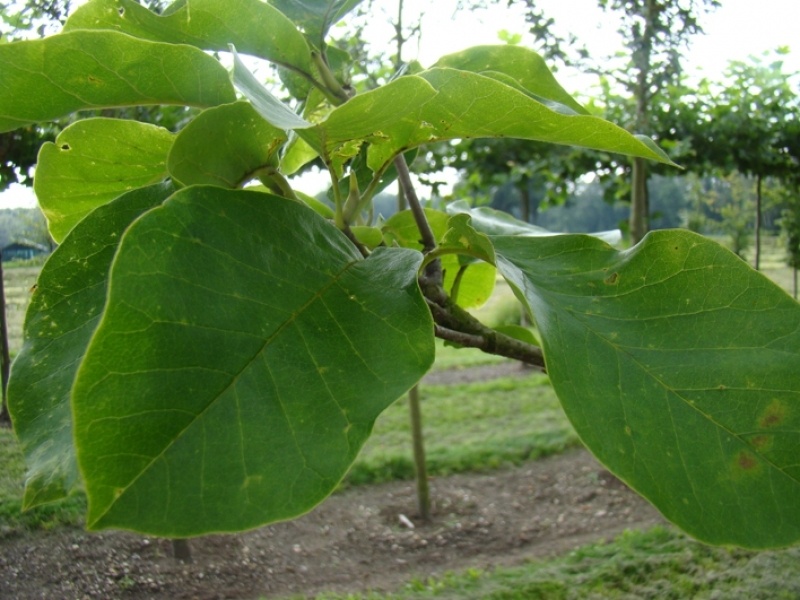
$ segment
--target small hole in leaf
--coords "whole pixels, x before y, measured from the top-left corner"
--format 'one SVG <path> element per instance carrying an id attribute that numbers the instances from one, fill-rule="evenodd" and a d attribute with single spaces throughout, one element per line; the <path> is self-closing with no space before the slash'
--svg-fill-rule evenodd
<path id="1" fill-rule="evenodd" d="M 60 148 L 63 151 L 67 151 L 71 150 L 71 148 L 69 144 L 65 143 L 61 145 Z"/>
<path id="2" fill-rule="evenodd" d="M 124 7 L 120 7 L 118 10 L 119 15 L 122 17 L 123 17 L 125 13 L 125 9 Z"/>

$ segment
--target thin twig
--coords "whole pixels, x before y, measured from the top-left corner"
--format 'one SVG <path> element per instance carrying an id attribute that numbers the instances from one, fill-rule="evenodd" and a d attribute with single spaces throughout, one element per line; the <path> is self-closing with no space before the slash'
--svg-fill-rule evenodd
<path id="1" fill-rule="evenodd" d="M 456 343 L 462 346 L 476 348 L 490 354 L 502 356 L 523 362 L 537 367 L 544 371 L 546 370 L 543 356 L 539 348 L 497 332 L 490 336 L 472 334 L 454 330 L 435 324 L 435 333 L 436 337 Z"/>
<path id="2" fill-rule="evenodd" d="M 398 179 L 403 188 L 408 203 L 420 232 L 423 248 L 423 252 L 427 253 L 436 248 L 437 244 L 436 239 L 425 215 L 411 179 L 408 165 L 403 155 L 400 154 L 395 157 L 394 162 L 398 175 Z"/>

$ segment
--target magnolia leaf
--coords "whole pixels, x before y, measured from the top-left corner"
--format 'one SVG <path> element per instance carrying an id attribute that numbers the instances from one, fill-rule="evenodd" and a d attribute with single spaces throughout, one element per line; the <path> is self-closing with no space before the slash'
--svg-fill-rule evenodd
<path id="1" fill-rule="evenodd" d="M 501 325 L 496 327 L 495 330 L 508 336 L 534 346 L 541 347 L 541 343 L 535 333 L 528 328 L 518 325 L 511 324 L 509 325 Z"/>
<path id="2" fill-rule="evenodd" d="M 307 74 L 312 73 L 311 53 L 305 38 L 292 21 L 273 6 L 261 0 L 189 0 L 171 5 L 176 9 L 158 15 L 133 0 L 95 0 L 78 8 L 67 20 L 64 30 L 89 29 L 114 30 L 144 39 L 175 44 L 189 44 L 205 50 L 228 51 L 229 44 L 234 44 L 243 53 L 253 55 Z"/>
<path id="3" fill-rule="evenodd" d="M 555 104 L 550 107 L 558 111 L 556 104 L 560 104 L 570 112 L 581 114 L 589 113 L 558 83 L 542 57 L 536 53 L 524 47 L 505 44 L 507 45 L 477 46 L 443 57 L 436 63 L 435 67 L 445 67 L 474 72 L 497 79 L 522 91 L 544 103 L 551 102 Z"/>
<path id="4" fill-rule="evenodd" d="M 63 130 L 53 142 L 43 144 L 39 153 L 34 188 L 41 208 L 48 221 L 50 233 L 59 244 L 72 228 L 94 209 L 131 190 L 163 181 L 168 175 L 166 161 L 175 136 L 167 130 L 153 125 L 120 119 L 93 118 L 78 121 Z"/>
<path id="5" fill-rule="evenodd" d="M 235 101 L 234 92 L 227 73 L 217 60 L 194 47 L 145 41 L 116 32 L 79 30 L 36 40 L 0 44 L 0 132 L 12 130 L 33 122 L 57 119 L 79 110 L 138 105 L 167 104 L 206 107 Z"/>
<path id="6" fill-rule="evenodd" d="M 440 259 L 444 275 L 443 285 L 455 298 L 458 304 L 464 308 L 472 308 L 479 307 L 487 301 L 494 290 L 496 279 L 496 270 L 492 263 L 472 261 L 464 262 L 458 254 L 444 254 Z M 407 210 L 395 214 L 384 223 L 382 228 L 387 244 L 395 244 L 399 246 L 419 250 L 423 248 L 418 227 L 411 211 Z M 442 241 L 451 229 L 450 224 L 451 218 L 444 212 L 425 208 L 424 212 L 436 239 Z M 487 257 L 491 256 L 491 251 L 484 247 L 483 252 Z M 475 233 L 469 235 L 476 240 L 479 234 Z"/>
<path id="7" fill-rule="evenodd" d="M 79 478 L 73 443 L 70 392 L 76 372 L 105 306 L 107 275 L 123 231 L 141 214 L 159 204 L 174 191 L 171 185 L 159 184 L 130 192 L 96 209 L 77 225 L 50 257 L 42 269 L 26 315 L 23 346 L 13 365 L 8 391 L 8 402 L 16 434 L 22 446 L 28 469 L 23 505 L 28 508 L 65 497 L 78 483 Z"/>
<path id="8" fill-rule="evenodd" d="M 653 145 L 645 144 L 623 129 L 598 117 L 581 114 L 565 114 L 494 78 L 467 71 L 447 68 L 434 68 L 413 76 L 402 77 L 381 88 L 382 97 L 389 103 L 394 91 L 395 102 L 403 102 L 403 110 L 391 124 L 384 124 L 373 136 L 368 165 L 374 170 L 382 169 L 399 151 L 426 143 L 459 138 L 485 138 L 508 137 L 577 146 L 645 158 L 668 164 L 673 164 L 665 154 Z M 419 105 L 414 109 L 407 105 L 410 99 L 400 89 L 399 85 L 409 86 L 408 80 L 424 80 L 431 87 L 429 99 L 411 98 Z M 343 121 L 356 121 L 357 116 L 348 102 L 330 115 L 332 120 L 335 114 Z M 344 141 L 339 132 L 329 132 L 325 140 L 329 147 Z"/>
<path id="9" fill-rule="evenodd" d="M 230 188 L 240 187 L 255 176 L 259 170 L 270 167 L 276 168 L 278 164 L 278 153 L 286 138 L 285 132 L 269 124 L 246 102 L 238 102 L 205 110 L 186 126 L 176 138 L 169 154 L 168 163 L 169 172 L 174 179 L 184 185 L 207 184 Z"/>
<path id="10" fill-rule="evenodd" d="M 354 145 L 360 146 L 363 142 L 388 143 L 387 133 L 394 129 L 402 129 L 404 138 L 409 138 L 418 127 L 426 126 L 415 121 L 415 116 L 425 104 L 435 98 L 436 90 L 422 78 L 412 76 L 398 78 L 389 84 L 356 96 L 343 105 L 336 108 L 318 126 L 321 138 L 325 140 L 325 151 L 323 155 L 327 162 L 333 162 L 337 156 L 352 155 L 352 149 Z M 412 147 L 398 148 L 398 152 Z M 371 163 L 372 171 L 378 170 Z"/>
<path id="11" fill-rule="evenodd" d="M 334 220 L 335 214 L 331 207 L 314 197 L 294 189 L 294 192 L 298 199 L 304 203 L 310 208 L 325 218 Z"/>
<path id="12" fill-rule="evenodd" d="M 125 234 L 110 275 L 108 306 L 83 361 L 73 391 L 76 447 L 89 503 L 87 523 L 91 529 L 118 527 L 168 537 L 193 536 L 213 532 L 242 530 L 303 514 L 326 497 L 339 483 L 371 431 L 375 418 L 422 377 L 434 360 L 433 324 L 416 282 L 421 254 L 412 250 L 379 248 L 364 260 L 344 234 L 300 203 L 257 192 L 197 186 L 178 191 L 165 204 L 141 217 Z"/>
<path id="13" fill-rule="evenodd" d="M 269 123 L 276 127 L 285 131 L 293 130 L 313 147 L 320 147 L 316 134 L 303 131 L 312 128 L 314 124 L 302 118 L 277 98 L 264 86 L 257 80 L 253 74 L 241 60 L 234 47 L 230 46 L 234 59 L 233 79 L 236 86 L 251 103 L 256 111 Z"/>
<path id="14" fill-rule="evenodd" d="M 552 232 L 546 229 L 525 222 L 514 217 L 508 213 L 484 206 L 473 208 L 466 201 L 461 200 L 448 204 L 446 208 L 448 215 L 466 214 L 471 217 L 471 226 L 483 233 L 489 235 L 551 236 L 562 234 Z M 619 229 L 589 234 L 610 244 L 619 244 L 622 238 L 621 233 Z"/>
<path id="15" fill-rule="evenodd" d="M 461 213 L 449 218 L 447 224 L 447 230 L 441 240 L 439 248 L 443 250 L 454 250 L 463 255 L 467 255 L 489 263 L 494 264 L 495 260 L 494 250 L 491 242 L 486 235 L 475 230 L 470 223 L 471 219 L 470 215 Z"/>
<path id="16" fill-rule="evenodd" d="M 396 213 L 386 220 L 382 228 L 387 244 L 419 250 L 423 249 L 420 233 L 412 212 L 408 209 Z M 424 214 L 436 238 L 440 239 L 447 229 L 447 224 L 449 217 L 445 212 L 429 208 L 423 208 Z"/>
<path id="17" fill-rule="evenodd" d="M 703 542 L 759 548 L 789 545 L 800 540 L 800 512 L 796 509 L 800 490 L 800 469 L 797 458 L 800 433 L 800 306 L 778 287 L 720 245 L 689 231 L 654 231 L 632 250 L 618 251 L 588 236 L 561 236 L 545 238 L 493 237 L 499 269 L 531 307 L 543 342 L 548 374 L 571 422 L 589 449 L 617 476 L 650 500 L 667 518 Z"/>
<path id="18" fill-rule="evenodd" d="M 294 132 L 289 134 L 289 141 L 284 147 L 281 158 L 280 169 L 284 175 L 289 176 L 296 174 L 303 167 L 315 159 L 319 155 L 319 151 L 315 149 L 298 135 Z"/>
<path id="19" fill-rule="evenodd" d="M 329 28 L 340 20 L 364 0 L 270 0 L 272 4 L 293 21 L 303 28 L 306 34 L 310 38 L 317 48 L 322 48 Z"/>

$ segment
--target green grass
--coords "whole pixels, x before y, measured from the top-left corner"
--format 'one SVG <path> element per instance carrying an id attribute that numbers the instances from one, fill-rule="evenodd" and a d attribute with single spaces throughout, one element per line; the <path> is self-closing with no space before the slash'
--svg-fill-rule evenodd
<path id="1" fill-rule="evenodd" d="M 2 466 L 0 473 L 0 538 L 16 534 L 24 530 L 49 529 L 63 525 L 76 525 L 82 522 L 86 506 L 85 498 L 81 493 L 75 494 L 61 501 L 45 505 L 22 512 L 22 502 L 25 474 L 25 468 L 22 453 L 12 432 L 0 427 L 0 459 Z"/>
<path id="2" fill-rule="evenodd" d="M 458 472 L 486 470 L 552 454 L 578 444 L 578 439 L 568 422 L 546 377 L 540 374 L 533 373 L 523 378 L 502 378 L 489 381 L 454 385 L 422 385 L 420 391 L 428 470 L 431 475 L 445 475 Z M 359 484 L 413 477 L 409 412 L 406 399 L 401 399 L 382 414 L 376 424 L 373 435 L 365 446 L 347 478 L 349 484 Z"/>
<path id="3" fill-rule="evenodd" d="M 485 382 L 451 385 L 422 385 L 421 396 L 429 474 L 440 475 L 469 471 L 483 471 L 559 452 L 578 443 L 577 437 L 569 424 L 545 376 L 532 373 L 522 378 L 508 377 Z M 24 466 L 21 453 L 11 431 L 0 429 L 0 459 L 4 467 L 0 476 L 0 532 L 8 534 L 25 529 L 48 528 L 63 524 L 79 524 L 85 509 L 85 500 L 82 494 L 23 513 L 20 509 L 24 477 Z M 403 397 L 380 416 L 371 437 L 346 479 L 345 486 L 414 478 L 408 402 Z M 483 359 L 484 354 L 450 349 L 444 353 L 453 365 L 471 365 Z"/>
<path id="4" fill-rule="evenodd" d="M 582 600 L 603 599 L 648 600 L 717 599 L 768 600 L 794 599 L 800 597 L 800 548 L 763 552 L 708 547 L 693 541 L 669 528 L 657 527 L 644 531 L 627 531 L 610 542 L 587 545 L 563 556 L 531 562 L 522 566 L 489 571 L 473 569 L 424 580 L 413 580 L 400 591 L 392 594 L 319 595 L 316 600 L 420 600 L 434 598 L 442 600 Z"/>

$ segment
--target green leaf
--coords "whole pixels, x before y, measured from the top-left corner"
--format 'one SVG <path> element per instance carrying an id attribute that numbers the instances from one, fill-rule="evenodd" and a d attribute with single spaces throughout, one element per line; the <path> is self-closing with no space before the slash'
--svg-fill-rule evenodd
<path id="1" fill-rule="evenodd" d="M 460 255 L 467 255 L 492 264 L 495 262 L 495 253 L 491 242 L 486 235 L 475 230 L 470 223 L 471 215 L 461 213 L 449 218 L 447 224 L 447 230 L 441 240 L 439 248 L 445 250 L 457 251 Z"/>
<path id="2" fill-rule="evenodd" d="M 447 254 L 440 258 L 444 274 L 443 285 L 448 292 L 457 291 L 456 298 L 457 303 L 464 308 L 473 308 L 484 304 L 492 294 L 496 281 L 496 268 L 487 262 L 463 261 L 461 255 Z M 395 214 L 384 223 L 383 230 L 387 243 L 418 250 L 423 248 L 420 238 L 420 234 L 411 211 L 407 210 Z M 450 217 L 444 212 L 425 208 L 424 212 L 436 239 L 442 241 L 451 230 Z M 485 247 L 482 251 L 488 257 L 491 251 Z M 480 235 L 476 233 L 470 236 Z"/>
<path id="3" fill-rule="evenodd" d="M 298 25 L 300 25 L 317 48 L 321 48 L 328 31 L 331 26 L 340 20 L 364 0 L 271 0 L 271 3 Z"/>
<path id="4" fill-rule="evenodd" d="M 507 45 L 477 46 L 443 57 L 436 63 L 435 67 L 445 67 L 473 72 L 494 78 L 520 90 L 543 103 L 551 102 L 562 105 L 577 114 L 589 114 L 557 81 L 541 56 L 523 46 Z M 564 108 L 551 106 L 556 112 Z"/>
<path id="5" fill-rule="evenodd" d="M 171 537 L 240 530 L 299 515 L 311 509 L 336 487 L 368 436 L 376 416 L 422 377 L 433 361 L 433 323 L 415 280 L 422 255 L 412 250 L 379 248 L 366 260 L 334 226 L 299 203 L 257 192 L 197 186 L 181 190 L 162 206 L 141 217 L 126 233 L 112 268 L 108 306 L 84 359 L 73 392 L 76 447 L 89 501 L 88 526 L 93 529 L 118 527 Z"/>
<path id="6" fill-rule="evenodd" d="M 168 176 L 166 161 L 175 136 L 167 130 L 153 125 L 120 119 L 94 118 L 78 121 L 64 129 L 53 142 L 46 142 L 40 149 L 34 187 L 41 208 L 48 221 L 51 235 L 59 244 L 74 226 L 95 208 L 110 201 L 128 191 L 162 181 Z"/>
<path id="7" fill-rule="evenodd" d="M 234 45 L 241 51 L 308 74 L 312 73 L 311 53 L 305 38 L 292 21 L 272 5 L 260 0 L 187 0 L 181 3 L 175 2 L 176 9 L 162 15 L 157 15 L 133 0 L 94 0 L 79 8 L 70 16 L 64 27 L 66 31 L 80 29 L 101 29 L 114 30 L 147 40 L 180 44 L 189 44 L 205 50 L 228 51 L 229 43 Z"/>
<path id="8" fill-rule="evenodd" d="M 252 104 L 255 110 L 268 122 L 276 127 L 286 131 L 293 130 L 303 130 L 312 127 L 313 123 L 307 121 L 295 113 L 285 104 L 278 99 L 264 86 L 259 82 L 239 57 L 235 48 L 231 47 L 234 58 L 233 80 L 237 88 Z M 314 141 L 314 137 L 307 141 Z M 302 136 L 302 131 L 297 133 Z"/>
<path id="9" fill-rule="evenodd" d="M 205 110 L 186 126 L 176 138 L 169 154 L 168 166 L 171 176 L 183 185 L 208 184 L 231 188 L 239 187 L 253 178 L 259 170 L 271 167 L 276 169 L 278 162 L 278 153 L 286 138 L 284 131 L 269 124 L 246 102 L 238 102 Z"/>
<path id="10" fill-rule="evenodd" d="M 356 96 L 341 106 L 334 109 L 318 127 L 320 137 L 325 140 L 325 151 L 323 155 L 327 163 L 342 162 L 355 154 L 364 142 L 381 143 L 390 143 L 389 135 L 399 134 L 406 140 L 420 127 L 426 127 L 415 119 L 421 108 L 436 96 L 436 90 L 422 78 L 412 76 L 398 78 L 389 84 Z M 397 148 L 397 152 L 412 148 L 411 144 L 406 148 Z M 377 171 L 378 167 L 370 163 L 372 170 Z M 380 168 L 386 168 L 384 163 Z"/>
<path id="11" fill-rule="evenodd" d="M 365 110 L 351 101 L 336 109 L 321 127 L 325 132 L 326 147 L 332 149 L 354 137 L 344 137 L 344 131 L 357 128 L 359 137 L 370 137 L 369 166 L 378 171 L 400 151 L 426 143 L 450 139 L 482 137 L 488 138 L 509 137 L 584 147 L 644 158 L 670 164 L 669 158 L 652 144 L 646 144 L 623 129 L 598 117 L 581 114 L 566 114 L 554 110 L 525 93 L 494 78 L 466 71 L 446 68 L 434 68 L 413 76 L 402 77 L 374 91 L 357 97 L 370 99 L 370 94 L 379 94 L 382 107 L 398 102 L 402 109 L 392 118 L 369 120 L 373 128 L 371 133 L 363 132 L 370 127 L 365 123 L 359 126 L 359 114 Z M 347 128 L 333 128 L 341 122 L 348 124 Z M 410 96 L 405 88 L 413 88 L 416 94 Z"/>
<path id="12" fill-rule="evenodd" d="M 524 342 L 534 346 L 541 347 L 541 343 L 533 331 L 523 326 L 511 324 L 512 325 L 501 325 L 496 327 L 495 330 L 510 337 Z"/>
<path id="13" fill-rule="evenodd" d="M 334 219 L 335 213 L 331 207 L 314 197 L 294 189 L 294 192 L 298 199 L 304 203 L 310 208 L 320 215 L 327 219 Z"/>
<path id="14" fill-rule="evenodd" d="M 143 41 L 117 32 L 79 30 L 42 39 L 0 45 L 0 132 L 12 130 L 33 122 L 57 119 L 79 110 L 150 104 L 171 104 L 206 107 L 235 101 L 234 92 L 226 71 L 214 58 L 194 47 Z"/>
<path id="15" fill-rule="evenodd" d="M 471 218 L 470 224 L 477 230 L 487 235 L 553 236 L 551 235 L 562 235 L 525 222 L 514 217 L 508 213 L 484 206 L 472 208 L 466 201 L 461 200 L 448 204 L 446 208 L 448 215 L 468 214 Z M 618 244 L 621 240 L 621 233 L 618 229 L 590 234 L 592 236 L 602 240 L 609 244 Z"/>
<path id="16" fill-rule="evenodd" d="M 593 238 L 578 235 L 546 238 L 493 237 L 500 271 L 530 304 L 542 338 L 549 376 L 569 418 L 586 445 L 614 473 L 656 505 L 666 517 L 703 542 L 760 548 L 792 544 L 800 540 L 800 469 L 797 458 L 800 441 L 800 306 L 770 281 L 716 243 L 687 231 L 653 232 L 633 249 L 619 252 Z"/>
<path id="17" fill-rule="evenodd" d="M 175 190 L 169 184 L 160 184 L 130 192 L 90 213 L 52 254 L 42 269 L 26 315 L 23 346 L 13 365 L 8 391 L 8 402 L 16 433 L 24 452 L 28 469 L 23 506 L 28 508 L 65 497 L 77 484 L 79 478 L 73 442 L 70 392 L 76 372 L 105 306 L 107 275 L 122 233 L 140 214 L 161 203 Z"/>

